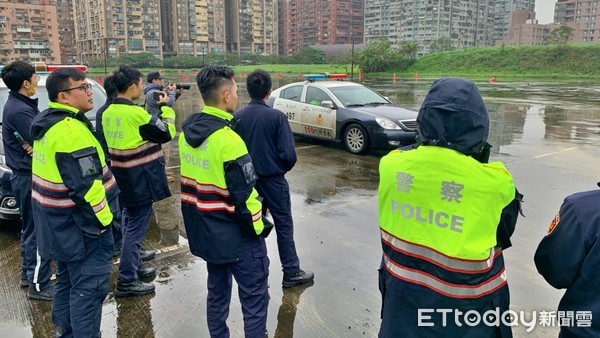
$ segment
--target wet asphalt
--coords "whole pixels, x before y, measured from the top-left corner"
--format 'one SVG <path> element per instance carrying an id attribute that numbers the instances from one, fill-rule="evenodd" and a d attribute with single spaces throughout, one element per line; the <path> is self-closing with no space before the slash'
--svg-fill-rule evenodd
<path id="1" fill-rule="evenodd" d="M 269 290 L 270 298 L 267 328 L 270 337 L 376 337 L 379 327 L 380 296 L 377 286 L 377 271 L 381 255 L 377 217 L 378 164 L 384 150 L 358 156 L 346 152 L 340 145 L 297 138 L 298 164 L 287 176 L 290 183 L 297 248 L 302 268 L 316 273 L 314 285 L 286 289 L 281 288 L 282 273 L 274 233 L 267 240 L 270 261 Z M 597 188 L 600 147 L 600 112 L 587 103 L 578 103 L 579 109 L 571 109 L 568 104 L 553 106 L 541 104 L 545 97 L 520 102 L 516 93 L 512 99 L 489 97 L 484 93 L 491 118 L 490 142 L 494 145 L 491 159 L 503 161 L 512 173 L 518 188 L 525 196 L 523 211 L 526 217 L 519 219 L 511 248 L 505 251 L 506 268 L 511 294 L 511 309 L 532 315 L 534 311 L 554 311 L 563 292 L 550 287 L 536 271 L 532 260 L 536 247 L 565 196 L 577 191 Z M 189 253 L 179 209 L 177 152 L 174 141 L 165 148 L 168 170 L 174 177 L 172 198 L 155 206 L 155 215 L 144 245 L 158 250 L 157 258 L 145 264 L 158 268 L 159 273 L 155 280 L 156 294 L 135 298 L 115 299 L 112 293 L 117 275 L 118 261 L 114 265 L 110 292 L 104 304 L 101 330 L 103 337 L 209 337 L 206 322 L 206 269 L 203 261 Z M 17 225 L 1 224 L 0 233 L 0 337 L 53 337 L 50 302 L 31 301 L 26 298 L 26 290 L 18 287 L 20 260 Z M 243 325 L 240 306 L 234 287 L 228 323 L 233 337 L 243 337 Z M 538 326 L 529 334 L 522 325 L 512 328 L 516 337 L 548 337 L 557 335 L 558 328 Z M 181 101 L 182 111 L 196 110 L 196 100 Z M 415 89 L 415 108 L 423 90 Z"/>

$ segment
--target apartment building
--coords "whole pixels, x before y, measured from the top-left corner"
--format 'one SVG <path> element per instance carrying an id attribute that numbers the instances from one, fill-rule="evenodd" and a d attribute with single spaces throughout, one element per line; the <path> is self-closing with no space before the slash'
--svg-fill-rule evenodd
<path id="1" fill-rule="evenodd" d="M 446 38 L 450 40 L 455 48 L 463 48 L 493 45 L 496 39 L 506 37 L 510 25 L 511 13 L 515 10 L 524 8 L 533 10 L 535 0 L 387 0 L 365 0 L 365 42 L 382 39 L 389 40 L 393 45 L 398 47 L 405 42 L 416 42 L 419 46 L 418 56 L 427 54 L 432 43 L 441 38 Z"/>
<path id="2" fill-rule="evenodd" d="M 512 13 L 511 25 L 509 28 L 508 34 L 506 39 L 499 40 L 495 41 L 497 46 L 506 45 L 510 46 L 527 45 L 542 45 L 546 44 L 546 38 L 552 31 L 561 26 L 558 24 L 539 24 L 536 18 L 536 13 L 532 11 L 516 11 Z"/>
<path id="3" fill-rule="evenodd" d="M 226 2 L 228 9 L 226 12 L 226 38 L 227 50 L 232 53 L 242 54 L 247 53 L 269 55 L 278 53 L 278 27 L 277 23 L 278 7 L 277 0 L 230 0 Z"/>
<path id="4" fill-rule="evenodd" d="M 394 7 L 390 0 L 371 0 L 365 2 L 365 15 L 364 24 L 365 28 L 364 35 L 364 40 L 367 41 L 379 40 L 383 39 L 386 40 L 389 38 L 390 22 L 390 6 Z"/>
<path id="5" fill-rule="evenodd" d="M 575 28 L 574 34 L 572 42 L 577 43 L 596 42 L 600 41 L 600 1 L 596 0 L 590 0 L 586 1 L 578 0 L 558 0 L 555 5 L 554 23 L 559 24 L 565 24 Z"/>
<path id="6" fill-rule="evenodd" d="M 364 5 L 363 0 L 333 0 L 329 1 L 315 0 L 279 0 L 279 50 L 281 55 L 293 55 L 306 46 L 318 45 L 362 43 L 364 35 Z"/>
<path id="7" fill-rule="evenodd" d="M 77 63 L 75 43 L 75 31 L 72 1 L 70 0 L 56 0 L 56 12 L 61 14 L 57 17 L 58 23 L 58 33 L 60 48 L 59 47 L 60 59 L 60 64 L 73 64 Z"/>
<path id="8" fill-rule="evenodd" d="M 51 63 L 59 63 L 61 60 L 59 52 L 60 48 L 56 5 L 56 1 L 52 0 L 24 1 L 13 0 L 0 2 L 0 63 L 5 64 L 15 60 L 27 60 L 32 62 L 37 61 Z"/>
<path id="9" fill-rule="evenodd" d="M 535 9 L 535 0 L 495 0 L 494 3 L 493 32 L 492 41 L 506 39 L 508 36 L 509 27 L 511 26 L 512 13 L 516 11 L 528 11 L 533 12 Z"/>
<path id="10" fill-rule="evenodd" d="M 517 12 L 513 14 L 512 22 L 507 39 L 498 41 L 497 45 L 505 44 L 508 45 L 541 45 L 546 44 L 546 38 L 553 30 L 565 25 L 573 28 L 573 34 L 568 43 L 595 43 L 600 41 L 600 1 L 596 0 L 585 1 L 563 0 L 558 0 L 555 6 L 555 10 L 554 23 L 548 24 L 538 24 L 535 18 L 535 13 L 527 11 Z"/>
<path id="11" fill-rule="evenodd" d="M 209 52 L 225 52 L 225 21 L 226 5 L 224 0 L 165 0 L 161 2 L 161 26 L 163 49 L 164 56 L 189 55 L 202 55 Z"/>
<path id="12" fill-rule="evenodd" d="M 160 0 L 73 0 L 74 10 L 77 58 L 79 62 L 85 63 L 117 57 L 125 53 L 148 52 L 157 57 L 162 58 L 162 42 L 160 36 Z"/>

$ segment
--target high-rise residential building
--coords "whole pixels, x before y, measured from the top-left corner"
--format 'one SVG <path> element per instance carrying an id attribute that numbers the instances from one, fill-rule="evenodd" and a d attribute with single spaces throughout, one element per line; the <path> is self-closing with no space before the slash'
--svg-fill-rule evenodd
<path id="1" fill-rule="evenodd" d="M 60 45 L 60 62 L 63 64 L 72 64 L 77 63 L 75 43 L 75 31 L 74 20 L 73 5 L 71 0 L 56 0 L 56 5 L 58 16 L 58 34 Z"/>
<path id="2" fill-rule="evenodd" d="M 205 53 L 213 51 L 223 52 L 225 49 L 225 4 L 223 0 L 165 0 L 161 2 L 161 27 L 163 46 L 163 52 L 165 56 L 186 55 L 202 55 Z"/>
<path id="3" fill-rule="evenodd" d="M 393 6 L 390 2 L 390 0 L 371 0 L 365 2 L 365 15 L 364 24 L 365 28 L 364 37 L 365 41 L 382 40 L 388 40 L 389 36 L 390 22 L 390 5 Z"/>
<path id="4" fill-rule="evenodd" d="M 147 52 L 157 57 L 162 58 L 159 0 L 73 0 L 75 17 L 76 48 L 78 61 L 84 63 L 117 57 L 125 53 L 132 53 Z"/>
<path id="5" fill-rule="evenodd" d="M 455 48 L 463 48 L 494 45 L 496 39 L 506 38 L 512 12 L 521 9 L 533 10 L 535 0 L 397 0 L 365 0 L 365 42 L 382 39 L 390 41 L 394 47 L 406 42 L 418 43 L 419 49 L 418 55 L 423 55 L 428 53 L 432 43 L 440 39 L 449 40 Z"/>
<path id="6" fill-rule="evenodd" d="M 77 47 L 77 60 L 84 63 L 103 60 L 120 56 L 125 53 L 147 52 L 158 58 L 180 55 L 203 55 L 210 52 L 226 53 L 230 52 L 268 54 L 277 53 L 278 48 L 277 31 L 277 0 L 73 0 L 75 7 L 75 39 Z"/>
<path id="7" fill-rule="evenodd" d="M 226 36 L 227 50 L 232 53 L 245 54 L 249 53 L 269 55 L 278 53 L 278 38 L 277 25 L 278 5 L 277 0 L 227 0 L 225 6 L 229 8 L 226 12 Z"/>
<path id="8" fill-rule="evenodd" d="M 600 41 L 600 1 L 596 0 L 585 1 L 565 0 L 558 0 L 555 5 L 554 24 L 565 24 L 575 28 L 574 34 L 572 42 L 596 42 Z"/>
<path id="9" fill-rule="evenodd" d="M 495 5 L 493 23 L 494 26 L 492 40 L 498 40 L 507 39 L 509 28 L 511 24 L 512 13 L 516 11 L 534 11 L 535 4 L 535 0 L 494 0 L 494 7 Z"/>
<path id="10" fill-rule="evenodd" d="M 315 0 L 279 0 L 279 42 L 280 54 L 287 55 L 293 55 L 305 47 L 312 45 L 347 44 L 363 42 L 364 32 L 364 0 L 333 0 L 329 1 Z"/>
<path id="11" fill-rule="evenodd" d="M 25 1 L 21 0 L 0 1 L 0 63 L 8 63 L 15 60 L 37 61 L 51 63 L 60 63 L 58 28 L 56 1 L 52 0 Z"/>

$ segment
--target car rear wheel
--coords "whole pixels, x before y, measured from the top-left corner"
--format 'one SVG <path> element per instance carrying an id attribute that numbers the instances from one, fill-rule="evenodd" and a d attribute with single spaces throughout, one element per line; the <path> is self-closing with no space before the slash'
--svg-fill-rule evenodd
<path id="1" fill-rule="evenodd" d="M 343 141 L 346 148 L 349 152 L 356 154 L 361 154 L 366 152 L 370 147 L 368 134 L 365 129 L 361 125 L 357 124 L 350 124 L 345 130 L 343 137 Z"/>

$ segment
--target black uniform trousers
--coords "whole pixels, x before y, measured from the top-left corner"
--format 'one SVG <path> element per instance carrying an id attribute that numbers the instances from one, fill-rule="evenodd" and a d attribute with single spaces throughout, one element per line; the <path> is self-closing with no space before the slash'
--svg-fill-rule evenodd
<path id="1" fill-rule="evenodd" d="M 31 287 L 35 288 L 36 291 L 41 291 L 49 287 L 51 274 L 50 261 L 41 258 L 38 251 L 35 226 L 32 209 L 31 190 L 32 192 L 32 175 L 19 175 L 14 173 L 11 177 L 11 186 L 19 208 L 22 220 L 21 245 L 21 251 L 23 259 L 21 273 L 21 280 L 27 279 Z"/>
<path id="2" fill-rule="evenodd" d="M 114 248 L 112 230 L 110 226 L 98 237 L 94 238 L 83 236 L 86 255 L 83 260 L 65 262 L 57 261 L 57 278 L 52 307 L 52 319 L 56 327 L 55 338 L 85 337 L 100 337 L 100 327 L 102 311 L 102 304 L 108 293 Z"/>
<path id="3" fill-rule="evenodd" d="M 211 337 L 217 337 L 221 338 L 230 336 L 226 321 L 228 317 L 232 290 L 232 275 L 238 284 L 238 290 L 244 321 L 245 338 L 265 337 L 266 329 L 267 312 L 269 300 L 268 289 L 268 279 L 269 259 L 267 255 L 266 243 L 262 237 L 242 238 L 242 260 L 238 262 L 222 264 L 207 263 L 208 277 L 207 318 L 209 330 Z"/>
<path id="4" fill-rule="evenodd" d="M 267 208 L 272 215 L 277 236 L 277 244 L 280 258 L 284 273 L 294 274 L 300 271 L 300 264 L 295 245 L 293 223 L 291 208 L 291 202 L 288 182 L 283 175 L 277 175 L 264 178 L 259 176 L 255 188 L 261 197 L 263 197 L 263 206 Z"/>

